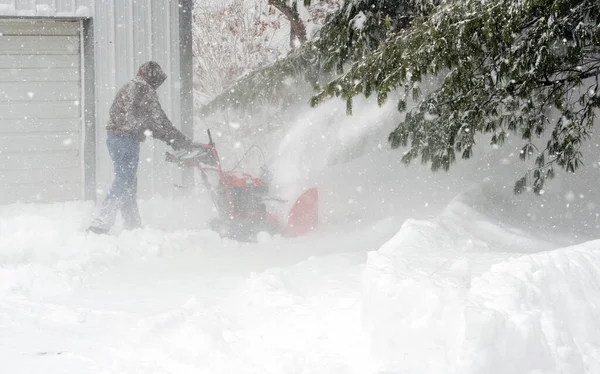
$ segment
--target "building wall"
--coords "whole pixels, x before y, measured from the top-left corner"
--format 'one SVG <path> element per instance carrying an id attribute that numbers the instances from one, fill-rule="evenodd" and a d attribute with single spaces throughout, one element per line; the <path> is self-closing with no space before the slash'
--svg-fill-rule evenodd
<path id="1" fill-rule="evenodd" d="M 87 30 L 86 38 L 93 38 L 93 51 L 88 43 L 85 59 L 93 56 L 94 79 L 86 80 L 84 89 L 87 98 L 93 97 L 94 105 L 86 105 L 95 115 L 91 124 L 96 131 L 89 139 L 95 139 L 95 174 L 97 198 L 102 199 L 112 181 L 112 165 L 106 149 L 106 137 L 105 126 L 108 119 L 108 111 L 117 89 L 135 76 L 138 66 L 149 60 L 156 60 L 170 76 L 158 91 L 163 108 L 176 127 L 182 128 L 180 48 L 179 1 L 169 0 L 147 0 L 143 1 L 121 0 L 0 0 L 0 16 L 71 17 L 87 18 L 86 24 L 92 30 Z M 140 198 L 147 198 L 155 194 L 172 194 L 174 183 L 181 183 L 181 171 L 164 162 L 164 153 L 168 148 L 161 142 L 148 139 L 142 146 L 140 166 L 138 174 L 139 194 Z M 91 93 L 89 85 L 94 85 Z M 184 125 L 184 132 L 189 132 Z"/>
<path id="2" fill-rule="evenodd" d="M 159 95 L 163 108 L 173 123 L 179 127 L 181 114 L 180 107 L 179 24 L 179 9 L 177 1 L 154 0 L 141 1 L 120 0 L 96 1 L 94 21 L 96 94 L 96 117 L 97 161 L 99 197 L 105 194 L 112 180 L 112 170 L 105 144 L 106 134 L 104 126 L 108 120 L 108 112 L 117 89 L 134 77 L 139 66 L 149 60 L 156 60 L 168 75 L 168 79 L 158 90 Z M 164 153 L 167 148 L 162 142 L 147 139 L 142 146 L 138 176 L 140 198 L 147 198 L 156 193 L 170 194 L 174 180 L 180 173 L 172 165 L 164 162 Z"/>

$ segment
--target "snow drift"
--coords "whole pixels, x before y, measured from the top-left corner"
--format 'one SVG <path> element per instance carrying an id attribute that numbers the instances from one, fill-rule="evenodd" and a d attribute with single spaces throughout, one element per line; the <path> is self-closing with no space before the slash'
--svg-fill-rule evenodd
<path id="1" fill-rule="evenodd" d="M 600 241 L 591 241 L 573 247 L 556 248 L 556 244 L 533 237 L 522 231 L 491 220 L 459 201 L 453 201 L 439 217 L 430 221 L 407 220 L 397 235 L 376 251 L 370 252 L 362 278 L 363 322 L 368 331 L 372 354 L 380 372 L 463 373 L 592 373 L 599 369 L 597 332 L 599 325 L 593 316 L 597 315 L 600 297 Z"/>

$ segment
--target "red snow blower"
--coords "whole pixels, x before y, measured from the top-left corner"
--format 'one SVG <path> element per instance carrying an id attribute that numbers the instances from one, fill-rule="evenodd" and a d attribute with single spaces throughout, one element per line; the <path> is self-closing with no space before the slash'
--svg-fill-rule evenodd
<path id="1" fill-rule="evenodd" d="M 266 202 L 271 201 L 280 204 L 285 204 L 286 200 L 269 196 L 268 176 L 265 171 L 259 178 L 244 172 L 224 171 L 209 129 L 208 132 L 209 144 L 195 143 L 188 149 L 172 153 L 166 152 L 166 161 L 175 163 L 182 167 L 191 167 L 199 171 L 204 185 L 210 193 L 214 204 L 218 213 L 218 217 L 210 222 L 211 229 L 217 232 L 223 237 L 228 237 L 240 241 L 255 241 L 257 233 L 264 232 L 271 234 L 279 234 L 285 237 L 301 236 L 307 234 L 315 229 L 318 223 L 318 192 L 316 188 L 311 188 L 302 193 L 292 206 L 285 222 L 275 213 L 268 210 Z"/>

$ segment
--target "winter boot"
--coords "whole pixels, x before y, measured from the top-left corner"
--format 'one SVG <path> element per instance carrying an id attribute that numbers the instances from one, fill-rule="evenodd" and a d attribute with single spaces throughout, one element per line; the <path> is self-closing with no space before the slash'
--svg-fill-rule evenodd
<path id="1" fill-rule="evenodd" d="M 101 228 L 93 226 L 90 226 L 86 231 L 86 233 L 92 233 L 100 235 L 107 234 L 108 234 L 109 230 L 110 229 Z"/>

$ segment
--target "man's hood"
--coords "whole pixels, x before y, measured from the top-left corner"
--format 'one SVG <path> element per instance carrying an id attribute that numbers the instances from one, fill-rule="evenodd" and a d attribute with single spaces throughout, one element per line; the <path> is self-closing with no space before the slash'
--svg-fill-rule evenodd
<path id="1" fill-rule="evenodd" d="M 167 75 L 163 71 L 159 64 L 154 61 L 150 61 L 143 64 L 139 69 L 137 75 L 139 77 L 145 81 L 149 84 L 155 89 L 156 89 L 167 79 Z"/>

